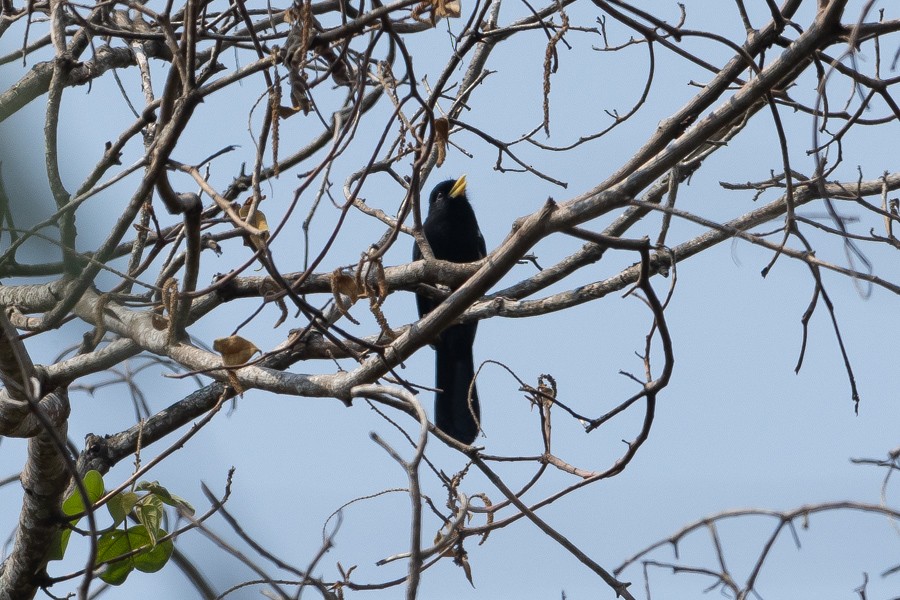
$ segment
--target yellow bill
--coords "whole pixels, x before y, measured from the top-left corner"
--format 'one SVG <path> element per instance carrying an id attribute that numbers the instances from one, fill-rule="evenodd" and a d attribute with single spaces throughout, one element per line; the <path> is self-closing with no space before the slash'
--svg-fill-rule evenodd
<path id="1" fill-rule="evenodd" d="M 454 198 L 459 197 L 465 193 L 467 181 L 466 182 L 466 177 L 467 176 L 463 175 L 458 178 L 449 192 L 449 197 Z"/>

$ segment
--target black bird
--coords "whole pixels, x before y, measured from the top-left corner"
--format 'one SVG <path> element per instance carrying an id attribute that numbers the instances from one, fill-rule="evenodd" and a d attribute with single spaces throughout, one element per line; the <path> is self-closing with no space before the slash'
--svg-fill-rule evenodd
<path id="1" fill-rule="evenodd" d="M 436 351 L 436 375 L 435 422 L 438 428 L 461 443 L 470 444 L 475 440 L 479 429 L 476 419 L 480 420 L 480 409 L 477 391 L 472 385 L 471 408 L 469 402 L 469 388 L 474 376 L 473 346 L 478 322 L 451 325 L 442 331 L 433 344 Z M 458 179 L 443 181 L 432 190 L 429 199 L 429 213 L 423 224 L 423 231 L 436 259 L 461 263 L 477 261 L 486 256 L 486 245 L 472 208 L 466 195 L 466 179 L 464 175 Z M 420 318 L 437 306 L 438 302 L 418 293 L 416 297 Z M 413 260 L 423 258 L 417 243 L 413 249 Z"/>

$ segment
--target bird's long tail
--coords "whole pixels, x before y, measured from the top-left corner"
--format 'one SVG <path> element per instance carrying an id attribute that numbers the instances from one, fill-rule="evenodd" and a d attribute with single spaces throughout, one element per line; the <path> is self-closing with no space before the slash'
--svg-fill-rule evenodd
<path id="1" fill-rule="evenodd" d="M 474 441 L 479 431 L 480 409 L 477 391 L 473 385 L 470 404 L 469 389 L 474 377 L 473 347 L 477 323 L 467 323 L 452 326 L 443 331 L 436 343 L 436 386 L 439 390 L 436 395 L 435 404 L 435 422 L 438 428 L 460 442 L 468 445 Z"/>

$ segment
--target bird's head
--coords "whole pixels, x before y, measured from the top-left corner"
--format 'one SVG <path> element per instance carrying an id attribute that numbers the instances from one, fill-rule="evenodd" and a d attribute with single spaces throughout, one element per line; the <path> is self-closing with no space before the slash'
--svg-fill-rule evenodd
<path id="1" fill-rule="evenodd" d="M 432 191 L 428 202 L 433 205 L 437 201 L 449 199 L 466 199 L 466 176 L 462 175 L 457 180 L 446 180 L 436 185 Z"/>

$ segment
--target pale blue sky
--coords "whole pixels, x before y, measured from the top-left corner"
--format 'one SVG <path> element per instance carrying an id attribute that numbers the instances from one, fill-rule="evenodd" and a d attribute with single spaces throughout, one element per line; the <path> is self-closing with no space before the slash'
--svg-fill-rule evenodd
<path id="1" fill-rule="evenodd" d="M 739 506 L 786 510 L 808 503 L 848 499 L 878 503 L 883 471 L 849 464 L 852 457 L 881 458 L 898 443 L 896 297 L 877 287 L 864 299 L 849 278 L 825 275 L 863 399 L 855 417 L 840 353 L 827 315 L 821 306 L 810 323 L 806 360 L 799 374 L 793 372 L 801 341 L 801 320 L 815 285 L 806 267 L 783 257 L 765 280 L 759 275 L 772 253 L 739 241 L 723 244 L 679 265 L 677 287 L 667 314 L 677 361 L 671 384 L 660 397 L 651 436 L 624 474 L 573 493 L 539 514 L 606 569 L 699 518 Z M 320 545 L 322 524 L 332 511 L 352 499 L 407 484 L 403 472 L 367 435 L 373 430 L 408 454 L 400 436 L 362 401 L 347 409 L 337 400 L 281 397 L 251 390 L 151 474 L 204 511 L 200 481 L 221 492 L 229 466 L 238 468 L 228 508 L 255 539 L 285 561 L 304 569 Z M 615 294 L 566 312 L 529 320 L 493 319 L 480 324 L 475 359 L 501 361 L 531 384 L 544 372 L 557 378 L 561 399 L 592 415 L 604 412 L 636 390 L 619 370 L 637 373 L 650 316 L 639 300 Z M 533 212 L 549 195 L 561 202 L 591 188 L 622 164 L 665 118 L 690 98 L 707 75 L 657 47 L 657 75 L 647 106 L 633 123 L 569 155 L 523 150 L 523 157 L 570 184 L 566 191 L 526 175 L 493 171 L 497 152 L 464 132 L 452 138 L 475 156 L 471 160 L 454 149 L 427 185 L 465 172 L 489 251 L 504 239 L 514 218 Z M 868 571 L 870 599 L 897 596 L 898 574 L 882 580 L 879 572 L 896 565 L 900 540 L 884 517 L 845 513 L 813 517 L 798 552 L 787 533 L 778 542 L 756 589 L 765 598 L 851 598 Z M 424 574 L 419 598 L 478 598 L 613 598 L 608 586 L 525 520 L 492 534 L 484 546 L 466 541 L 475 589 L 448 559 Z M 560 47 L 560 69 L 553 79 L 550 141 L 559 145 L 610 123 L 603 110 L 626 111 L 642 89 L 647 51 L 642 45 L 618 54 L 594 52 L 598 37 L 571 32 L 572 51 Z M 678 195 L 679 207 L 721 221 L 755 208 L 749 193 L 724 192 L 717 182 L 759 180 L 782 168 L 770 113 L 762 111 L 743 135 L 716 154 Z M 488 67 L 497 70 L 473 96 L 467 118 L 511 139 L 540 123 L 540 68 L 546 40 L 539 30 L 498 52 Z M 334 546 L 315 572 L 328 579 L 336 577 L 335 563 L 357 565 L 354 580 L 375 583 L 405 574 L 404 562 L 377 568 L 374 561 L 407 550 L 408 496 L 395 492 L 348 508 Z M 112 80 L 65 91 L 61 138 L 65 182 L 74 188 L 99 157 L 103 145 L 132 121 Z M 245 116 L 264 88 L 261 76 L 201 105 L 196 123 L 172 157 L 190 163 L 232 143 L 242 147 L 212 164 L 211 181 L 222 190 L 254 151 Z M 487 451 L 493 454 L 538 454 L 541 449 L 537 420 L 507 372 L 488 365 L 479 379 Z M 11 195 L 25 194 L 41 216 L 51 212 L 39 140 L 44 110 L 42 98 L 0 125 L 4 182 Z M 564 459 L 587 469 L 604 469 L 638 430 L 643 410 L 635 409 L 590 436 L 556 414 L 556 449 Z M 72 395 L 71 438 L 115 432 L 132 425 L 135 416 L 124 387 Z M 897 123 L 848 136 L 837 178 L 854 181 L 858 164 L 867 179 L 896 169 Z M 728 565 L 741 580 L 775 523 L 747 518 L 721 527 Z M 221 590 L 252 575 L 193 532 L 177 542 Z M 157 575 L 137 574 L 105 598 L 191 597 L 182 574 L 171 564 Z M 732 2 L 688 1 L 688 28 L 710 28 L 739 42 L 743 29 Z M 124 185 L 91 201 L 79 223 L 85 250 L 96 242 L 130 192 Z M 382 230 L 354 215 L 320 270 L 351 263 Z M 710 579 L 655 569 L 650 574 L 655 598 L 700 598 Z M 795 170 L 811 174 L 811 120 L 783 109 Z M 194 325 L 190 334 L 210 345 L 257 305 L 245 300 Z M 272 251 L 283 270 L 302 268 L 298 231 L 310 202 L 306 198 Z M 163 379 L 157 371 L 140 378 L 154 412 L 191 391 L 190 383 Z M 363 164 L 375 141 L 365 130 L 331 172 L 337 194 L 345 177 Z M 294 322 L 272 330 L 278 312 L 270 308 L 244 334 L 265 350 L 280 342 Z M 82 325 L 66 325 L 57 336 L 42 336 L 28 346 L 40 363 L 78 339 Z M 633 254 L 612 254 L 574 277 L 579 284 L 605 279 L 638 259 Z M 270 224 L 287 205 L 297 181 L 291 172 L 265 188 Z M 363 189 L 368 202 L 391 212 L 402 192 L 382 176 Z M 698 531 L 680 546 L 682 559 L 711 568 L 709 535 Z M 391 295 L 384 309 L 391 324 L 406 324 L 416 317 L 411 293 Z M 432 380 L 433 353 L 426 348 L 408 361 L 402 375 L 427 386 Z M 21 496 L 16 485 L 0 488 L 0 532 L 12 529 Z M 556 236 L 535 248 L 543 265 L 550 265 L 582 243 Z M 415 56 L 449 49 L 444 24 L 410 44 Z M 249 255 L 233 241 L 222 258 L 209 257 L 201 283 Z M 0 478 L 21 468 L 24 442 L 3 439 Z M 281 154 L 286 156 L 312 125 L 298 116 L 284 123 Z M 897 257 L 878 249 L 865 251 L 883 278 L 900 281 Z M 841 244 L 810 232 L 820 257 L 845 265 Z M 731 53 L 709 41 L 687 40 L 684 45 L 719 63 Z M 864 219 L 850 227 L 861 234 L 883 225 L 852 205 L 839 205 L 840 213 Z M 447 473 L 460 469 L 465 460 L 431 442 L 433 457 Z M 525 499 L 534 501 L 574 480 L 555 472 Z M 325 206 L 314 221 L 314 244 L 328 235 L 336 212 Z M 668 241 L 673 246 L 699 233 L 699 227 L 675 221 Z M 473 471 L 462 491 L 502 497 Z M 572 19 L 589 24 L 599 11 L 585 2 L 569 9 Z M 133 102 L 141 104 L 135 69 L 119 72 Z M 404 238 L 387 256 L 387 265 L 408 261 L 410 241 Z M 641 571 L 634 567 L 622 575 L 638 598 L 644 597 Z M 534 469 L 503 467 L 510 484 L 525 483 Z M 19 64 L 0 66 L 3 90 L 20 75 Z M 3 54 L 21 43 L 14 27 L 0 41 Z M 107 477 L 111 482 L 126 477 L 132 465 L 124 461 Z M 623 42 L 631 34 L 610 23 L 611 44 Z M 366 324 L 357 333 L 374 332 L 362 304 L 352 310 Z M 333 365 L 298 363 L 293 371 L 333 370 Z M 757 24 L 763 24 L 764 2 L 749 1 Z M 426 487 L 440 507 L 445 500 L 430 476 Z M 658 218 L 630 234 L 655 236 Z M 527 277 L 533 266 L 514 268 L 508 282 Z M 260 588 L 247 588 L 229 598 L 257 598 Z M 423 528 L 428 544 L 439 524 L 432 518 Z M 129 164 L 142 149 L 135 139 L 123 163 Z M 379 126 L 390 107 L 385 101 L 373 113 Z M 216 532 L 233 539 L 222 520 L 211 520 Z M 394 599 L 402 593 L 396 588 L 368 596 Z M 659 550 L 650 558 L 671 562 L 671 550 Z M 503 20 L 524 10 L 507 2 Z M 678 10 L 667 4 L 662 16 L 675 22 Z M 656 277 L 654 286 L 662 295 L 670 280 Z M 883 1 L 876 6 L 896 14 L 897 6 Z M 821 218 L 821 205 L 800 212 Z M 79 568 L 75 558 L 53 571 Z M 801 10 L 796 21 L 806 23 L 812 10 Z M 157 86 L 163 81 L 161 65 L 155 62 Z M 609 218 L 587 225 L 599 231 Z M 144 451 L 151 457 L 165 442 Z M 756 204 L 778 197 L 774 190 Z"/>

